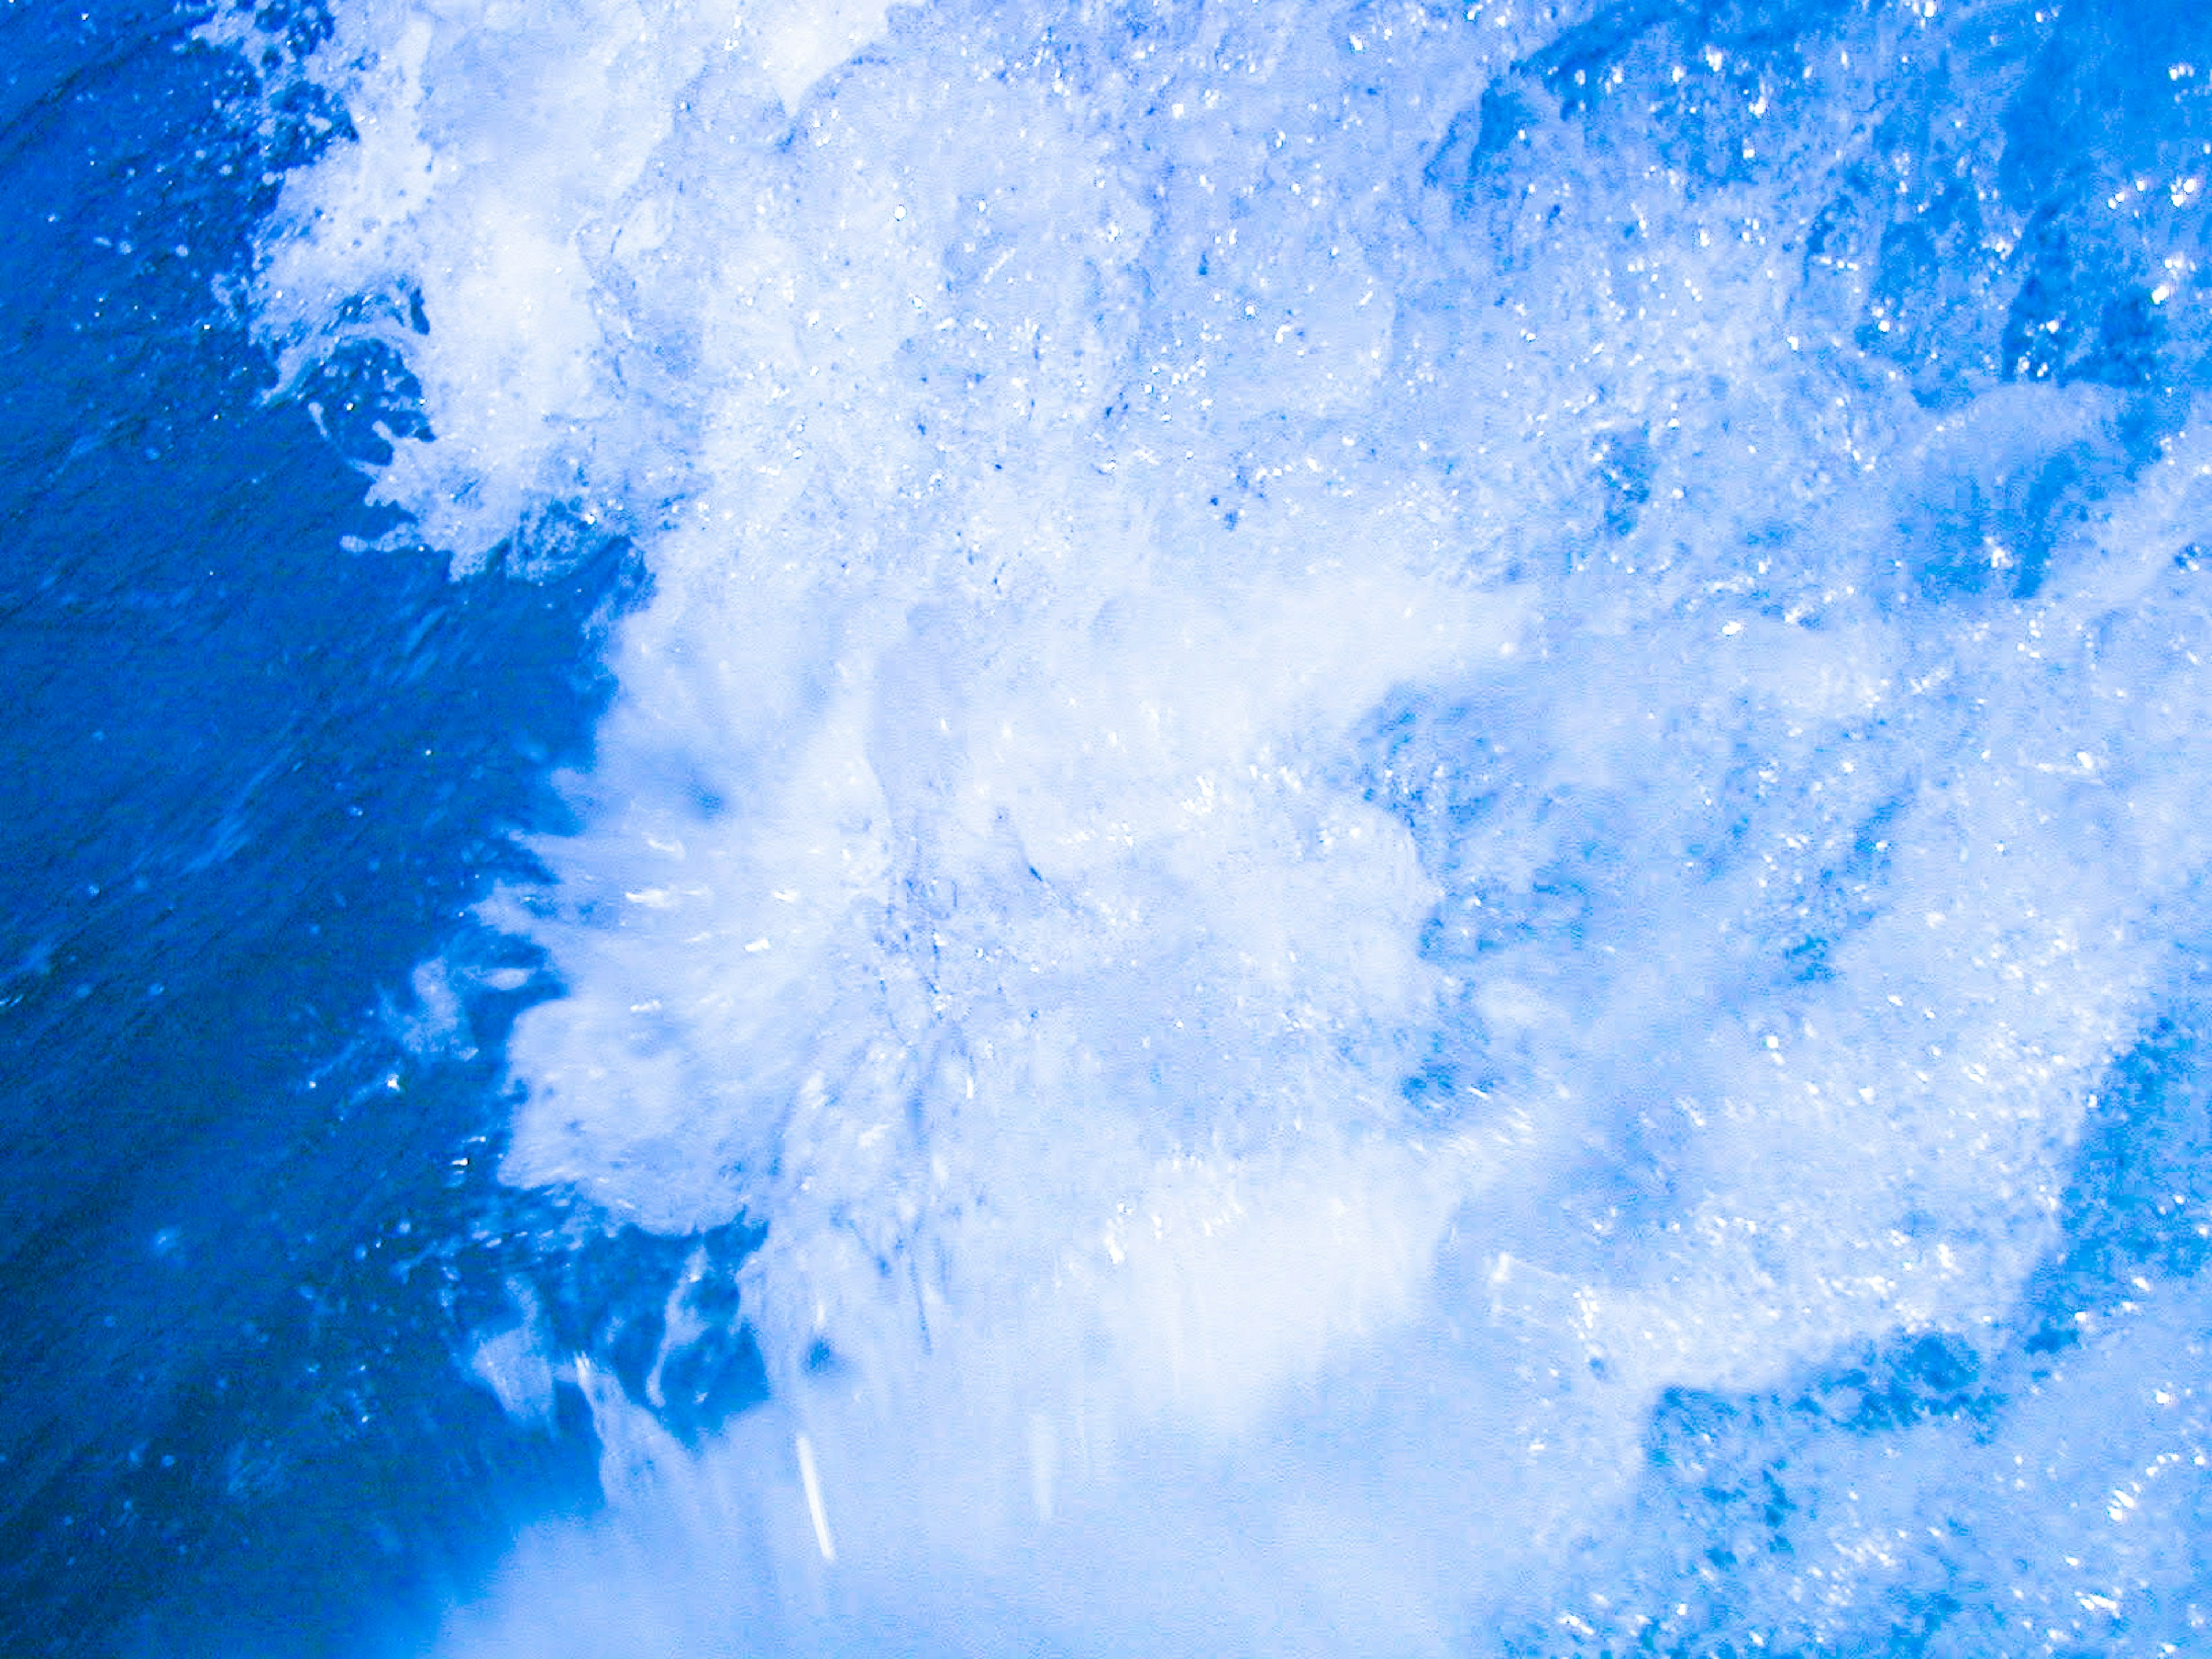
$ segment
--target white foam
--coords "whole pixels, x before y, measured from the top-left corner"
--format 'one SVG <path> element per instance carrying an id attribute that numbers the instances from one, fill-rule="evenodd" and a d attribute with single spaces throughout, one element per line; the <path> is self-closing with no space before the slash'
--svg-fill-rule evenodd
<path id="1" fill-rule="evenodd" d="M 568 990 L 517 1026 L 511 1181 L 567 1187 L 656 1230 L 765 1223 L 744 1288 L 778 1401 L 689 1455 L 605 1387 L 593 1395 L 611 1459 L 649 1439 L 608 1521 L 530 1541 L 483 1608 L 455 1616 L 453 1652 L 958 1650 L 1427 1652 L 1591 1527 L 1631 1473 L 1643 1413 L 1664 1386 L 1752 1382 L 1866 1334 L 1996 1320 L 2050 1233 L 2057 1167 L 2086 1084 L 2135 1028 L 2209 848 L 2176 785 L 2203 761 L 2202 601 L 2155 600 L 2176 536 L 2206 511 L 2203 437 L 2186 433 L 2077 538 L 2037 598 L 1956 611 L 1897 597 L 1914 513 L 1948 471 L 2108 441 L 2106 393 L 1994 387 L 1943 413 L 1841 340 L 1801 349 L 1813 297 L 1770 235 L 1844 165 L 1811 141 L 1756 182 L 1695 188 L 1632 144 L 1562 149 L 1558 174 L 1464 221 L 1420 177 L 1455 114 L 1560 21 L 1271 6 L 1159 12 L 1149 30 L 1085 14 L 757 10 L 738 21 L 606 3 L 349 12 L 336 48 L 362 137 L 289 185 L 259 294 L 270 336 L 307 362 L 349 295 L 420 289 L 431 332 L 372 322 L 421 376 L 434 441 L 404 441 L 377 484 L 470 568 L 531 513 L 567 502 L 636 535 L 655 586 L 611 653 L 622 693 L 573 792 L 582 829 L 536 847 L 554 879 L 491 910 L 548 950 Z M 1400 1089 L 1439 1041 L 1480 1054 L 1487 1070 L 1425 1115 Z M 1398 777 L 1371 723 L 1386 708 L 1462 733 Z M 1600 447 L 1641 445 L 1639 521 L 1607 530 Z M 1469 803 L 1448 840 L 1420 842 L 1391 801 L 1415 786 Z M 1850 916 L 1811 910 L 1869 859 Z M 1785 948 L 1817 935 L 1822 973 L 1794 976 Z M 489 1344 L 495 1387 L 539 1397 Z"/>

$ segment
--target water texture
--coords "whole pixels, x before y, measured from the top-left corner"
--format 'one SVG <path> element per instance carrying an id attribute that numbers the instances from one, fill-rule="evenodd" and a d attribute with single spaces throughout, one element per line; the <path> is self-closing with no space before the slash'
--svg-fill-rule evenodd
<path id="1" fill-rule="evenodd" d="M 180 753 L 163 685 L 216 711 L 166 794 L 60 760 L 20 821 L 103 872 L 40 878 L 8 1018 L 49 1067 L 20 1098 L 21 1281 L 66 1325 L 136 1239 L 223 1235 L 222 1268 L 52 1357 L 183 1435 L 185 1493 L 55 1471 L 127 1438 L 58 1408 L 9 1440 L 47 1648 L 493 1654 L 2164 1654 L 2203 1644 L 2207 1103 L 2202 1076 L 2212 432 L 2206 428 L 2212 21 L 2183 6 L 1188 5 L 454 4 L 148 18 L 140 51 L 190 83 L 146 154 L 228 143 L 240 182 L 131 211 L 222 223 L 231 241 L 118 327 L 157 378 L 179 332 L 234 368 L 179 367 L 146 407 L 222 395 L 242 434 L 188 447 L 262 516 L 129 545 L 179 465 L 38 496 L 43 536 L 102 512 L 103 587 L 27 557 L 17 639 L 63 641 L 27 735 L 85 723 L 103 637 L 130 651 L 121 740 Z M 64 906 L 120 869 L 171 897 L 153 939 L 204 963 L 205 1012 L 70 1013 L 81 960 L 117 980 L 153 948 Z M 316 1569 L 248 1635 L 210 1637 L 224 1504 Z M 108 1140 L 195 1092 L 144 1174 L 55 1128 L 94 1100 Z M 342 863 L 370 916 L 318 957 L 298 926 Z M 167 647 L 149 570 L 225 542 Z M 88 1608 L 156 1523 L 199 1567 L 137 1572 L 118 1613 Z M 31 408 L 23 472 L 55 479 L 62 413 Z M 286 1508 L 313 1462 L 337 1470 L 342 1515 Z M 165 1073 L 135 1057 L 184 1030 L 224 1054 Z M 118 1542 L 70 1556 L 73 1478 Z M 270 1432 L 280 1385 L 329 1421 Z"/>

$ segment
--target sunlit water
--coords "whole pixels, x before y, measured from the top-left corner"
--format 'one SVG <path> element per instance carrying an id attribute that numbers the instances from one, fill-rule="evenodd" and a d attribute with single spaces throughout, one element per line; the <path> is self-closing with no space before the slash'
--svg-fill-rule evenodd
<path id="1" fill-rule="evenodd" d="M 325 88 L 351 128 L 286 180 L 242 303 L 264 349 L 331 430 L 370 434 L 372 492 L 464 582 L 555 581 L 612 543 L 635 548 L 651 586 L 605 645 L 616 696 L 563 792 L 574 816 L 476 914 L 543 954 L 556 988 L 506 1042 L 505 1182 L 676 1240 L 742 1224 L 750 1249 L 696 1249 L 666 1286 L 656 1347 L 626 1375 L 558 1332 L 521 1279 L 454 1358 L 520 1425 L 587 1402 L 605 1506 L 536 1526 L 444 1615 L 444 1655 L 2185 1652 L 2203 1615 L 2203 1116 L 2186 1030 L 2212 842 L 2212 428 L 2205 422 L 2212 28 L 2191 8 L 1226 5 L 341 4 L 328 41 L 289 58 L 252 17 L 218 18 L 206 39 L 260 57 L 262 96 Z M 423 962 L 394 1026 L 424 1065 L 463 1048 L 471 1002 L 523 982 L 472 945 Z M 767 1399 L 704 1426 L 677 1421 L 685 1352 L 742 1328 L 759 1347 Z"/>

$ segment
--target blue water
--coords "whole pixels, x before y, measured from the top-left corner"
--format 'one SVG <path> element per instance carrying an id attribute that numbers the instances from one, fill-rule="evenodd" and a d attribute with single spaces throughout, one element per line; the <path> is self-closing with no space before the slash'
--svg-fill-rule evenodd
<path id="1" fill-rule="evenodd" d="M 377 1004 L 513 855 L 504 830 L 544 819 L 546 758 L 578 750 L 600 690 L 587 647 L 593 617 L 627 591 L 618 561 L 550 588 L 455 588 L 434 557 L 343 553 L 342 538 L 380 530 L 354 473 L 295 404 L 268 404 L 269 370 L 211 286 L 245 270 L 276 170 L 313 150 L 310 128 L 241 129 L 238 66 L 188 44 L 191 21 L 161 8 L 24 8 L 8 16 L 5 766 L 6 1294 L 9 1377 L 0 1416 L 7 1536 L 0 1644 L 11 1652 L 335 1651 L 467 1567 L 507 1516 L 587 1493 L 591 1464 L 578 1443 L 516 1435 L 447 1362 L 459 1310 L 481 1291 L 447 1268 L 459 1250 L 494 1279 L 510 1247 L 471 1237 L 495 1212 L 455 1164 L 497 1125 L 483 1074 L 420 1079 L 379 1033 Z"/>
<path id="2" fill-rule="evenodd" d="M 9 7 L 5 23 L 0 988 L 7 1379 L 0 1387 L 0 1650 L 11 1654 L 2162 1654 L 2207 1645 L 2212 1099 L 2205 1073 L 2212 625 L 2212 15 L 2185 5 L 757 6 L 728 17 L 580 0 L 565 7 Z"/>

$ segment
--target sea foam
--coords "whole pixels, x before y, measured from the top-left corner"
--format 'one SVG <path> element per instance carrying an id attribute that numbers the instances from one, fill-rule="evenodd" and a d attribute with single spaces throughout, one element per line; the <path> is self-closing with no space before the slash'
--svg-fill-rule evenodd
<path id="1" fill-rule="evenodd" d="M 347 8 L 311 72 L 343 91 L 356 135 L 288 184 L 254 297 L 261 330 L 291 374 L 366 342 L 405 362 L 420 396 L 373 483 L 457 568 L 526 576 L 617 534 L 641 550 L 653 590 L 608 651 L 619 691 L 539 886 L 501 894 L 489 917 L 544 948 L 565 989 L 515 1029 L 510 1182 L 574 1190 L 613 1218 L 678 1234 L 744 1218 L 766 1230 L 743 1283 L 774 1401 L 690 1447 L 585 1359 L 493 1347 L 497 1380 L 562 1366 L 598 1414 L 610 1513 L 538 1534 L 448 1633 L 453 1652 L 1442 1652 L 1611 1525 L 1662 1390 L 1754 1385 L 1850 1342 L 1940 1327 L 1990 1346 L 2041 1252 L 2086 1093 L 2153 1007 L 2211 848 L 2185 781 L 2207 761 L 2206 604 L 2178 550 L 2212 505 L 2212 438 L 2172 401 L 2152 433 L 2112 383 L 2003 361 L 2002 261 L 2026 232 L 1988 134 L 2018 91 L 2028 50 L 1926 67 L 1980 24 L 1917 9 L 1808 12 L 1794 38 L 1639 11 L 1259 4 L 722 9 L 453 3 Z M 1900 289 L 1870 228 L 1941 149 L 1877 130 L 1866 112 L 1899 98 L 1970 136 L 1939 159 L 1984 193 L 1980 240 Z"/>

